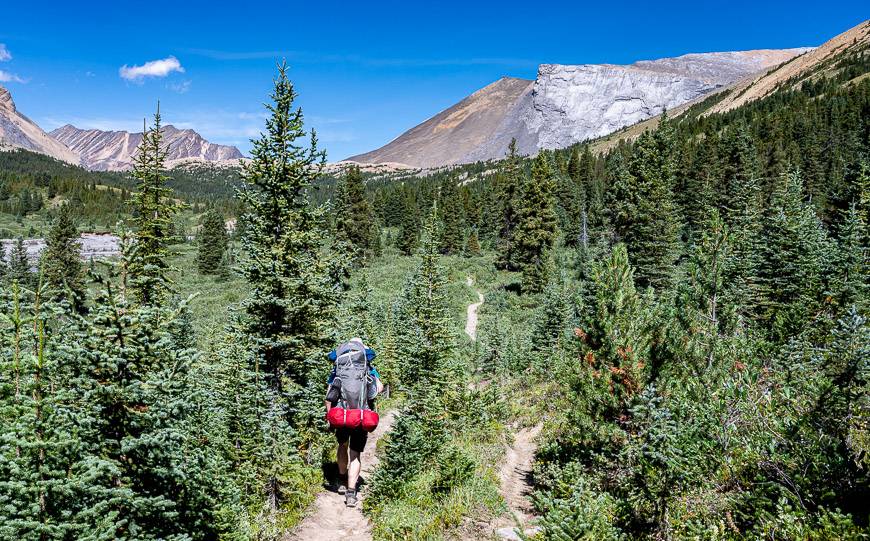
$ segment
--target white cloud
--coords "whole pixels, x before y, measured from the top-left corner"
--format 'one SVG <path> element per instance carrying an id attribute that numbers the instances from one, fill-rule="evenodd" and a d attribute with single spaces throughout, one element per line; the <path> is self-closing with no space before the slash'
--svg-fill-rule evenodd
<path id="1" fill-rule="evenodd" d="M 183 94 L 189 91 L 192 83 L 190 80 L 186 80 L 179 83 L 168 84 L 168 88 L 171 90 L 179 94 Z"/>
<path id="2" fill-rule="evenodd" d="M 124 65 L 119 70 L 120 77 L 126 80 L 139 82 L 146 77 L 165 77 L 174 72 L 184 73 L 185 71 L 178 60 L 175 56 L 170 56 L 165 59 L 150 61 L 140 66 L 130 66 Z"/>
<path id="3" fill-rule="evenodd" d="M 25 83 L 28 81 L 15 74 L 0 70 L 0 82 L 8 82 Z"/>
<path id="4" fill-rule="evenodd" d="M 12 56 L 5 44 L 1 43 L 0 44 L 0 62 L 4 61 L 8 61 L 12 59 Z"/>

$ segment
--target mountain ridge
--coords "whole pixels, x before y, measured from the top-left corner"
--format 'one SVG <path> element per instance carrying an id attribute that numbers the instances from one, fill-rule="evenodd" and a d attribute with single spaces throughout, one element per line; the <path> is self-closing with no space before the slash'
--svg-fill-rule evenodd
<path id="1" fill-rule="evenodd" d="M 0 86 L 0 150 L 7 149 L 23 149 L 41 153 L 71 164 L 80 165 L 80 157 L 64 145 L 57 141 L 26 116 L 18 111 L 11 94 L 5 87 Z"/>
<path id="2" fill-rule="evenodd" d="M 82 165 L 91 170 L 108 170 L 112 171 L 125 170 L 132 168 L 136 151 L 142 139 L 142 132 L 110 131 L 77 128 L 69 123 L 50 132 L 51 136 L 65 145 L 80 156 Z M 191 129 L 180 129 L 168 123 L 162 129 L 167 152 L 167 164 L 171 166 L 175 162 L 194 160 L 200 160 L 206 162 L 221 162 L 240 159 L 244 156 L 236 147 L 212 143 L 206 140 L 198 133 Z"/>
<path id="3" fill-rule="evenodd" d="M 495 159 L 503 156 L 511 139 L 517 139 L 520 154 L 532 155 L 542 148 L 557 148 L 606 135 L 624 127 L 655 116 L 664 110 L 684 104 L 729 84 L 779 64 L 806 52 L 809 48 L 796 48 L 685 54 L 677 57 L 639 61 L 628 65 L 606 64 L 540 64 L 535 81 L 503 78 L 473 93 L 456 104 L 403 133 L 381 148 L 346 159 L 362 163 L 395 162 L 415 167 L 435 167 Z M 484 116 L 465 114 L 468 109 L 479 111 L 485 104 L 495 104 L 495 109 L 477 126 L 473 121 Z M 449 120 L 457 115 L 464 117 L 459 138 Z M 506 81 L 525 81 L 511 86 L 512 91 L 499 93 Z M 453 144 L 446 150 L 440 140 L 453 138 Z"/>

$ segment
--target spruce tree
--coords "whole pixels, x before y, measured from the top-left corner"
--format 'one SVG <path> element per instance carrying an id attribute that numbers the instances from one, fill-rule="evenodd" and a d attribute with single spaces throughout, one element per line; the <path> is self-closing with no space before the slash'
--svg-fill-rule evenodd
<path id="1" fill-rule="evenodd" d="M 172 217 L 180 208 L 172 199 L 172 190 L 165 185 L 169 178 L 165 173 L 165 162 L 168 151 L 163 142 L 159 103 L 152 127 L 145 130 L 134 161 L 132 176 L 136 182 L 138 190 L 134 193 L 131 201 L 134 209 L 136 242 L 130 254 L 130 286 L 141 303 L 156 305 L 163 301 L 171 289 L 170 282 L 166 276 L 168 265 L 166 261 L 167 247 L 172 241 Z"/>
<path id="2" fill-rule="evenodd" d="M 523 275 L 522 287 L 524 293 L 538 293 L 544 289 L 551 266 L 551 252 L 556 236 L 557 219 L 554 207 L 553 195 L 554 185 L 549 153 L 543 150 L 536 158 L 533 164 L 532 173 L 523 186 L 520 206 L 517 213 L 518 222 L 514 236 L 516 258 Z"/>
<path id="3" fill-rule="evenodd" d="M 55 296 L 64 296 L 68 290 L 71 296 L 69 300 L 76 306 L 81 307 L 83 302 L 85 289 L 80 251 L 79 234 L 71 214 L 71 208 L 67 203 L 58 208 L 58 213 L 46 239 L 46 247 L 41 256 L 40 264 L 44 282 L 54 291 Z"/>
<path id="4" fill-rule="evenodd" d="M 28 253 L 22 237 L 18 237 L 9 254 L 8 279 L 11 282 L 16 282 L 24 288 L 29 288 L 34 286 L 36 282 L 36 275 L 31 270 L 31 264 L 28 257 Z"/>
<path id="5" fill-rule="evenodd" d="M 762 317 L 768 325 L 774 339 L 782 339 L 801 329 L 818 305 L 823 285 L 822 279 L 826 264 L 825 257 L 828 250 L 828 239 L 821 223 L 817 217 L 814 208 L 803 200 L 803 186 L 800 175 L 795 171 L 782 178 L 772 197 L 771 206 L 764 228 L 763 260 L 760 271 L 761 288 L 763 295 L 760 308 Z"/>
<path id="6" fill-rule="evenodd" d="M 223 216 L 219 214 L 216 210 L 212 209 L 205 214 L 198 238 L 198 247 L 197 266 L 201 274 L 225 275 L 228 264 L 226 258 L 228 244 L 228 237 Z"/>
<path id="7" fill-rule="evenodd" d="M 359 166 L 351 166 L 339 181 L 336 190 L 335 218 L 336 238 L 339 242 L 347 242 L 360 257 L 370 257 L 374 250 L 375 238 L 373 234 L 376 228 L 373 212 L 365 193 L 365 186 Z"/>
<path id="8" fill-rule="evenodd" d="M 674 280 L 675 264 L 680 254 L 680 216 L 673 195 L 676 169 L 673 126 L 664 118 L 655 131 L 644 133 L 635 144 L 627 172 L 629 176 L 625 181 L 625 188 L 621 193 L 627 200 L 621 213 L 622 227 L 622 237 L 628 246 L 630 258 L 636 270 L 636 278 L 640 286 L 651 286 L 660 291 L 670 288 Z"/>
<path id="9" fill-rule="evenodd" d="M 727 190 L 723 213 L 732 235 L 733 254 L 727 272 L 727 281 L 730 285 L 728 293 L 731 302 L 742 317 L 751 317 L 760 300 L 759 268 L 761 264 L 761 241 L 763 224 L 762 213 L 762 191 L 753 143 L 744 125 L 738 125 L 723 142 L 724 149 Z"/>
<path id="10" fill-rule="evenodd" d="M 865 310 L 870 302 L 870 247 L 867 243 L 869 237 L 867 225 L 861 217 L 857 204 L 853 204 L 844 214 L 838 233 L 838 247 L 833 268 L 834 272 L 832 292 L 840 310 L 846 310 L 854 305 L 860 313 Z"/>
<path id="11" fill-rule="evenodd" d="M 421 262 L 406 284 L 395 321 L 400 322 L 400 326 L 397 330 L 399 347 L 398 358 L 403 359 L 414 359 L 414 363 L 407 363 L 402 370 L 403 382 L 438 395 L 443 394 L 455 368 L 455 346 L 450 328 L 450 312 L 446 295 L 446 282 L 440 256 L 437 225 L 439 220 L 436 206 L 424 226 L 423 242 L 420 252 Z"/>
<path id="12" fill-rule="evenodd" d="M 480 255 L 481 251 L 478 234 L 476 229 L 473 229 L 468 236 L 465 244 L 464 255 L 467 257 L 475 257 Z"/>
<path id="13" fill-rule="evenodd" d="M 439 249 L 443 255 L 453 255 L 461 252 L 463 245 L 464 214 L 460 194 L 454 178 L 447 178 L 441 185 L 439 195 L 439 216 L 441 221 L 439 231 Z"/>
<path id="14" fill-rule="evenodd" d="M 498 216 L 498 227 L 496 244 L 497 254 L 496 266 L 500 269 L 514 271 L 520 268 L 516 252 L 517 248 L 514 236 L 519 222 L 518 211 L 522 189 L 524 175 L 517 149 L 516 139 L 511 139 L 507 156 L 502 165 L 495 189 L 497 193 L 496 201 L 500 206 Z"/>
<path id="15" fill-rule="evenodd" d="M 400 229 L 396 243 L 397 247 L 404 255 L 412 255 L 417 247 L 419 230 L 419 210 L 413 194 L 408 188 L 403 187 L 401 191 L 400 200 L 401 216 Z"/>
<path id="16" fill-rule="evenodd" d="M 245 237 L 241 240 L 247 254 L 240 267 L 252 288 L 252 296 L 243 303 L 247 314 L 243 329 L 255 346 L 255 357 L 272 393 L 279 399 L 286 419 L 295 423 L 311 422 L 320 415 L 317 397 L 322 390 L 320 355 L 326 351 L 331 316 L 335 302 L 334 293 L 328 286 L 326 266 L 320 251 L 323 234 L 324 208 L 313 206 L 309 200 L 310 188 L 322 172 L 326 157 L 317 147 L 317 138 L 312 131 L 309 146 L 302 146 L 300 139 L 306 137 L 302 110 L 293 108 L 296 92 L 287 76 L 287 64 L 280 64 L 264 133 L 253 145 L 250 162 L 244 165 L 242 176 L 243 185 L 238 194 L 245 207 Z M 273 494 L 274 501 L 280 502 L 281 494 Z"/>

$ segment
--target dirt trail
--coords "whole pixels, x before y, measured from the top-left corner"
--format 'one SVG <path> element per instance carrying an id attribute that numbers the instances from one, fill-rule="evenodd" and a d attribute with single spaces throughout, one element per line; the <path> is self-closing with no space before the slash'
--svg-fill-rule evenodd
<path id="1" fill-rule="evenodd" d="M 370 521 L 362 514 L 361 501 L 356 508 L 346 508 L 343 496 L 329 490 L 323 490 L 317 496 L 310 513 L 294 531 L 284 536 L 283 541 L 328 541 L 345 540 L 364 541 L 372 539 Z M 378 457 L 375 451 L 378 440 L 389 431 L 394 419 L 394 412 L 389 412 L 382 417 L 378 427 L 369 437 L 365 452 L 362 456 L 363 461 L 361 479 L 368 480 L 378 462 Z M 364 486 L 361 490 L 361 499 L 365 499 L 366 491 Z"/>
<path id="2" fill-rule="evenodd" d="M 465 333 L 470 337 L 472 341 L 476 341 L 478 321 L 478 310 L 484 301 L 484 295 L 479 291 L 477 291 L 479 302 L 470 304 L 467 309 L 467 319 L 465 329 Z M 466 283 L 469 287 L 473 287 L 474 281 L 472 277 L 468 275 Z"/>
<path id="3" fill-rule="evenodd" d="M 518 524 L 526 527 L 533 516 L 533 510 L 529 497 L 531 490 L 531 481 L 530 477 L 537 445 L 535 441 L 543 426 L 539 424 L 533 427 L 520 429 L 516 434 L 513 445 L 508 448 L 504 458 L 504 462 L 499 472 L 501 491 L 510 512 L 510 516 L 500 518 L 495 524 L 496 534 L 503 539 L 519 539 L 514 530 Z M 532 534 L 532 530 L 526 529 L 526 534 Z"/>

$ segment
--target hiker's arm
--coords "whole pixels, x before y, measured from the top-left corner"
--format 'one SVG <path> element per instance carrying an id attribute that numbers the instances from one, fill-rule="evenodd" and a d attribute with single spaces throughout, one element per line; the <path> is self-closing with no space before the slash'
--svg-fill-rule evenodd
<path id="1" fill-rule="evenodd" d="M 328 398 L 324 400 L 324 403 L 327 415 L 328 414 L 332 406 L 331 402 Z M 327 388 L 327 396 L 328 396 L 332 386 L 330 384 Z"/>
<path id="2" fill-rule="evenodd" d="M 380 378 L 376 378 L 375 381 L 376 382 L 377 394 L 380 395 L 384 390 L 384 386 Z"/>

